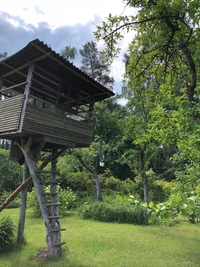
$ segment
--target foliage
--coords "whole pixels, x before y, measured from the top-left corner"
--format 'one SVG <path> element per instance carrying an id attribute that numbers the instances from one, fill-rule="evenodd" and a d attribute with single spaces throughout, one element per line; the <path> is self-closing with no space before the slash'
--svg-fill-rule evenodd
<path id="1" fill-rule="evenodd" d="M 147 224 L 148 222 L 148 213 L 146 208 L 139 205 L 132 206 L 127 204 L 118 203 L 112 204 L 104 202 L 100 203 L 99 202 L 95 202 L 90 204 L 85 203 L 80 209 L 80 216 L 84 219 L 92 219 L 101 221 L 106 222 L 131 223 L 129 224 Z"/>
<path id="2" fill-rule="evenodd" d="M 76 195 L 69 187 L 64 190 L 60 187 L 58 189 L 58 202 L 62 204 L 59 207 L 59 212 L 61 215 L 65 215 L 68 209 L 69 210 L 76 208 L 77 204 L 77 199 Z M 28 193 L 28 206 L 32 208 L 33 213 L 34 217 L 41 217 L 41 213 L 38 201 L 37 200 L 34 188 L 33 188 L 31 192 Z M 50 192 L 50 186 L 47 186 L 44 188 L 45 192 Z M 51 202 L 50 195 L 47 199 L 47 201 Z"/>
<path id="3" fill-rule="evenodd" d="M 62 57 L 69 61 L 73 61 L 75 58 L 77 54 L 77 50 L 76 47 L 72 46 L 66 46 L 60 53 Z"/>
<path id="4" fill-rule="evenodd" d="M 21 182 L 23 176 L 22 169 L 18 163 L 16 162 L 11 162 L 9 159 L 9 151 L 4 149 L 0 149 L 0 192 L 5 191 L 14 191 Z"/>
<path id="5" fill-rule="evenodd" d="M 144 186 L 144 197 L 146 187 L 146 199 L 148 199 L 148 178 L 147 171 L 151 165 L 156 166 L 155 162 L 162 154 L 171 164 L 161 164 L 165 167 L 173 169 L 172 158 L 176 163 L 176 167 L 181 165 L 180 173 L 184 174 L 188 164 L 193 165 L 199 164 L 199 92 L 199 72 L 200 66 L 198 58 L 200 48 L 199 43 L 199 29 L 200 5 L 199 1 L 181 1 L 177 0 L 169 1 L 139 1 L 135 0 L 131 1 L 125 0 L 126 8 L 137 8 L 137 14 L 128 16 L 123 15 L 115 16 L 110 14 L 106 22 L 102 22 L 102 25 L 97 27 L 96 36 L 98 39 L 103 38 L 106 45 L 106 55 L 109 57 L 115 57 L 118 51 L 117 42 L 124 37 L 124 30 L 131 31 L 135 31 L 135 37 L 129 45 L 129 50 L 125 58 L 126 67 L 124 83 L 124 95 L 128 100 L 128 104 L 130 115 L 127 119 L 127 124 L 125 138 L 125 142 L 129 141 L 131 145 L 129 150 L 125 151 L 120 160 L 128 160 L 131 170 L 138 169 L 140 172 Z M 175 177 L 174 170 L 172 174 L 173 180 Z M 192 175 L 190 175 L 191 181 L 192 184 Z"/>
<path id="6" fill-rule="evenodd" d="M 76 203 L 77 198 L 75 193 L 68 187 L 68 188 L 64 190 L 60 188 L 58 196 L 58 199 L 61 204 L 60 209 L 59 207 L 59 211 L 62 213 L 60 214 L 65 214 L 66 211 L 69 210 L 75 209 L 77 206 L 77 201 Z"/>
<path id="7" fill-rule="evenodd" d="M 81 65 L 82 63 L 81 69 L 95 80 L 108 88 L 112 89 L 112 88 L 114 81 L 113 77 L 110 76 L 110 67 L 109 63 L 107 63 L 103 57 L 102 52 L 101 52 L 97 49 L 97 45 L 95 42 L 91 41 L 85 44 L 82 49 L 78 50 L 82 58 L 81 59 Z"/>
<path id="8" fill-rule="evenodd" d="M 16 229 L 14 224 L 12 220 L 9 216 L 5 216 L 0 219 L 0 253 L 4 252 L 9 251 L 11 250 L 14 244 L 15 233 Z"/>

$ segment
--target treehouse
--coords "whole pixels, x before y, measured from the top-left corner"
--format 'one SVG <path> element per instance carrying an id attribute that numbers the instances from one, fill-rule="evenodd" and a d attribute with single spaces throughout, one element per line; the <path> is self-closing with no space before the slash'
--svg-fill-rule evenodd
<path id="1" fill-rule="evenodd" d="M 107 89 L 67 61 L 42 42 L 37 39 L 32 41 L 20 51 L 0 62 L 0 138 L 12 140 L 12 144 L 10 152 L 10 159 L 15 160 L 21 163 L 25 162 L 24 175 L 25 180 L 11 195 L 11 196 L 0 205 L 0 212 L 14 199 L 19 192 L 26 194 L 25 188 L 30 181 L 33 181 L 35 191 L 46 229 L 46 240 L 48 247 L 48 256 L 61 256 L 61 245 L 66 242 L 61 242 L 61 236 L 60 232 L 66 229 L 60 228 L 59 216 L 58 207 L 60 204 L 57 197 L 56 160 L 67 148 L 78 148 L 90 146 L 92 135 L 92 119 L 94 103 L 100 101 L 114 95 L 113 92 Z M 51 167 L 49 181 L 44 180 L 42 176 L 42 170 L 50 161 Z M 25 218 L 25 212 L 21 204 L 20 213 L 20 218 Z M 24 224 L 23 220 L 19 222 L 20 227 L 18 233 L 23 232 Z M 47 158 L 41 158 L 41 151 L 45 151 L 50 152 L 42 154 L 48 154 Z M 50 185 L 50 192 L 44 191 L 44 185 Z M 42 162 L 41 167 L 36 166 L 39 158 Z"/>
<path id="2" fill-rule="evenodd" d="M 0 62 L 0 138 L 4 139 L 15 140 L 18 138 L 24 138 L 33 137 L 35 149 L 40 144 L 42 152 L 63 147 L 86 147 L 90 145 L 92 134 L 92 115 L 94 103 L 114 95 L 113 92 L 107 89 L 67 61 L 42 42 L 37 39 L 32 41 L 20 51 Z M 16 160 L 20 160 L 20 152 L 12 147 L 11 152 L 11 159 Z"/>

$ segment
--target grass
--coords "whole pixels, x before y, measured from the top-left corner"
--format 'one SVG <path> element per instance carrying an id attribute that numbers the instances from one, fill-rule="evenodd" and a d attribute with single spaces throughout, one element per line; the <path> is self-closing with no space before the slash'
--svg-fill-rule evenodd
<path id="1" fill-rule="evenodd" d="M 27 243 L 25 246 L 19 247 L 14 251 L 0 255 L 0 266 L 5 267 L 13 267 L 17 266 L 24 267 L 34 267 L 39 266 L 52 267 L 56 265 L 56 267 L 62 266 L 73 267 L 167 267 L 179 267 L 200 266 L 200 255 L 199 251 L 200 231 L 200 225 L 194 225 L 182 223 L 173 227 L 151 226 L 136 226 L 124 224 L 114 224 L 80 220 L 75 212 L 70 214 L 61 220 L 61 226 L 67 228 L 66 232 L 62 232 L 62 241 L 66 241 L 67 245 L 63 246 L 63 254 L 61 258 L 48 260 L 44 262 L 39 262 L 35 257 L 39 249 L 46 247 L 45 238 L 45 231 L 42 219 L 33 218 L 29 209 L 27 213 L 25 236 Z M 7 209 L 2 212 L 1 216 L 10 214 L 17 226 L 19 209 Z"/>

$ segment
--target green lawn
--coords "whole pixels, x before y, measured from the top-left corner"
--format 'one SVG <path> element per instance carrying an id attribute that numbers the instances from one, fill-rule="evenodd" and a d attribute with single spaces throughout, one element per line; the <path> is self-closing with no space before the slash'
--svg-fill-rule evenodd
<path id="1" fill-rule="evenodd" d="M 62 232 L 62 241 L 66 241 L 67 245 L 63 247 L 63 254 L 60 259 L 52 260 L 48 260 L 44 262 L 40 262 L 34 258 L 39 249 L 46 247 L 45 238 L 45 231 L 42 220 L 33 218 L 29 209 L 27 215 L 25 237 L 26 235 L 27 245 L 17 249 L 17 250 L 0 256 L 0 267 L 20 267 L 45 266 L 92 267 L 161 267 L 159 266 L 168 267 L 195 267 L 200 266 L 200 225 L 193 225 L 185 223 L 180 224 L 173 227 L 151 226 L 138 226 L 123 224 L 112 224 L 80 220 L 76 213 L 72 213 L 61 220 L 61 226 L 67 229 L 65 232 Z M 1 216 L 9 214 L 17 225 L 19 209 L 6 209 L 0 215 Z"/>

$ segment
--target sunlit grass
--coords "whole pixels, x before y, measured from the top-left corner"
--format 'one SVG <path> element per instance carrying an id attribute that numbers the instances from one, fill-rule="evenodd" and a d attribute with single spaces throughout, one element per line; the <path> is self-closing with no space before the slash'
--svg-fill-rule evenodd
<path id="1" fill-rule="evenodd" d="M 67 228 L 66 232 L 62 232 L 62 241 L 68 242 L 63 248 L 63 254 L 60 259 L 50 260 L 43 262 L 39 262 L 35 257 L 39 249 L 46 247 L 45 238 L 45 231 L 42 219 L 33 218 L 29 209 L 27 215 L 25 235 L 27 243 L 26 245 L 11 252 L 0 256 L 0 266 L 4 267 L 27 266 L 57 266 L 80 267 L 155 267 L 159 266 L 168 267 L 173 267 L 200 266 L 200 251 L 199 247 L 200 235 L 200 226 L 183 223 L 173 227 L 151 226 L 138 226 L 123 224 L 114 224 L 80 220 L 76 213 L 72 213 L 61 220 L 61 226 Z M 0 215 L 3 216 L 9 214 L 17 225 L 19 209 L 11 210 L 4 210 Z"/>

